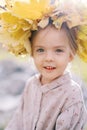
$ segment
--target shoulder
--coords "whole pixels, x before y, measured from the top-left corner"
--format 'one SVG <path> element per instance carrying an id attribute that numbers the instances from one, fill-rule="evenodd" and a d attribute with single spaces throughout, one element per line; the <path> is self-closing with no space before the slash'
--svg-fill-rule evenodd
<path id="1" fill-rule="evenodd" d="M 34 75 L 29 78 L 28 79 L 26 82 L 26 86 L 32 82 L 35 81 L 36 75 Z"/>
<path id="2" fill-rule="evenodd" d="M 36 82 L 39 78 L 39 74 L 36 74 L 34 75 L 29 78 L 28 79 L 26 82 L 26 86 L 29 85 L 29 84 L 34 82 L 35 84 L 35 80 Z"/>
<path id="3" fill-rule="evenodd" d="M 74 96 L 75 94 L 78 99 L 78 96 L 82 97 L 82 89 L 80 85 L 73 80 L 71 80 L 70 85 L 71 94 L 70 95 Z"/>
<path id="4" fill-rule="evenodd" d="M 78 91 L 81 92 L 81 88 L 79 84 L 72 79 L 72 75 L 70 73 L 66 73 L 63 77 L 62 75 L 62 79 L 61 83 L 65 90 L 69 91 L 69 93 L 78 92 Z"/>
<path id="5" fill-rule="evenodd" d="M 78 83 L 74 82 L 76 81 L 71 80 L 69 83 L 66 91 L 67 91 L 67 95 L 66 99 L 65 108 L 63 109 L 65 109 L 71 106 L 79 103 L 83 104 L 84 103 L 83 96 L 81 88 Z"/>
<path id="6" fill-rule="evenodd" d="M 82 90 L 80 85 L 71 78 L 73 77 L 69 74 L 68 74 L 66 82 L 63 83 L 63 87 L 65 92 L 66 92 L 66 94 L 69 98 L 73 96 L 74 97 L 75 96 L 76 98 L 76 95 L 78 99 L 78 96 L 82 97 Z"/>
<path id="7" fill-rule="evenodd" d="M 27 89 L 34 87 L 32 86 L 37 86 L 39 78 L 39 74 L 36 74 L 32 76 L 26 81 L 24 92 L 25 91 L 29 90 Z"/>

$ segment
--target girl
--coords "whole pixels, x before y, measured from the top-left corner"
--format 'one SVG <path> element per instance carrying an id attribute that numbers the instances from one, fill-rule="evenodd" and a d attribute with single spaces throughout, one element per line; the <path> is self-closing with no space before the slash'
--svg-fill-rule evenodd
<path id="1" fill-rule="evenodd" d="M 22 96 L 21 102 L 12 120 L 8 126 L 5 130 L 82 130 L 87 118 L 87 114 L 82 95 L 81 89 L 79 85 L 73 81 L 67 69 L 68 64 L 74 59 L 74 57 L 78 50 L 78 44 L 76 43 L 77 39 L 77 28 L 72 28 L 70 29 L 66 21 L 62 22 L 60 29 L 53 25 L 53 20 L 51 19 L 47 25 L 43 29 L 39 28 L 37 31 L 33 32 L 30 39 L 31 43 L 31 47 L 32 55 L 35 64 L 38 70 L 39 74 L 37 74 L 28 80 L 24 92 Z M 47 23 L 42 22 L 45 24 Z M 39 25 L 41 24 L 40 22 Z"/>
<path id="2" fill-rule="evenodd" d="M 66 24 L 63 24 L 60 30 L 58 30 L 52 25 L 48 25 L 46 28 L 39 31 L 32 37 L 32 56 L 34 60 L 36 66 L 40 73 L 29 79 L 24 92 L 21 103 L 13 119 L 6 129 L 7 130 L 78 130 L 82 130 L 87 116 L 86 110 L 84 104 L 82 93 L 80 88 L 78 84 L 77 84 L 73 81 L 72 80 L 69 74 L 66 70 L 68 63 L 72 61 L 74 57 L 76 51 L 78 47 L 71 41 L 70 40 L 68 33 L 68 28 Z"/>

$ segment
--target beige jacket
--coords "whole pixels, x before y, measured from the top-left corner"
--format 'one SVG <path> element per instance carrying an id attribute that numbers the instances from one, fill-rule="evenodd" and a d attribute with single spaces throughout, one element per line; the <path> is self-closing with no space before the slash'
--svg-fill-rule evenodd
<path id="1" fill-rule="evenodd" d="M 30 79 L 29 80 L 23 93 L 21 102 L 13 118 L 6 129 L 4 130 L 83 130 L 84 123 L 87 118 L 87 113 L 84 104 L 81 90 L 79 86 L 73 81 L 72 82 L 70 75 L 68 74 L 66 74 L 62 76 L 54 81 L 50 83 L 42 86 L 39 80 L 40 76 L 38 75 L 36 75 Z"/>

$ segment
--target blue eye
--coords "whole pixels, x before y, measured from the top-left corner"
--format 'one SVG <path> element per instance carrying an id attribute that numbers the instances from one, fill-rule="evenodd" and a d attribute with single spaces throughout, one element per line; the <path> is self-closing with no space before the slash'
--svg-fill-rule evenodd
<path id="1" fill-rule="evenodd" d="M 38 51 L 36 52 L 44 52 L 44 49 L 40 48 L 36 50 Z"/>

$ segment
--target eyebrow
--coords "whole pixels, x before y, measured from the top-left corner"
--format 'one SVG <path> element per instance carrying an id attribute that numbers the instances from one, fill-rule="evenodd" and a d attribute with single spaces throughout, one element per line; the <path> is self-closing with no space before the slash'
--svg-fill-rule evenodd
<path id="1" fill-rule="evenodd" d="M 53 48 L 66 48 L 66 46 L 64 46 L 58 45 L 60 46 L 56 46 Z"/>

